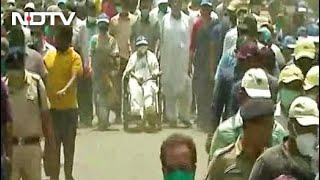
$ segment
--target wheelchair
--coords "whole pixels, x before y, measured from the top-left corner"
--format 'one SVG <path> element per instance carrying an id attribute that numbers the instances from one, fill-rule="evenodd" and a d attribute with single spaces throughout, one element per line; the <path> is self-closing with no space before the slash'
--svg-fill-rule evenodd
<path id="1" fill-rule="evenodd" d="M 139 115 L 134 115 L 131 110 L 130 99 L 131 101 L 131 96 L 129 91 L 129 87 L 128 83 L 130 78 L 135 78 L 135 77 L 131 72 L 127 77 L 123 78 L 122 79 L 122 95 L 121 104 L 122 108 L 121 116 L 123 123 L 123 127 L 125 131 L 129 131 L 131 129 L 130 126 L 132 124 L 144 124 L 143 127 L 148 124 L 154 127 L 156 131 L 158 131 L 162 130 L 163 112 L 164 103 L 161 91 L 160 79 L 161 73 L 155 78 L 151 78 L 151 77 L 144 81 L 145 82 L 149 80 L 155 80 L 158 88 L 158 92 L 154 95 L 153 100 L 153 104 L 155 107 L 155 113 L 150 116 L 150 114 L 146 115 L 145 110 L 144 111 L 144 116 L 142 117 Z"/>

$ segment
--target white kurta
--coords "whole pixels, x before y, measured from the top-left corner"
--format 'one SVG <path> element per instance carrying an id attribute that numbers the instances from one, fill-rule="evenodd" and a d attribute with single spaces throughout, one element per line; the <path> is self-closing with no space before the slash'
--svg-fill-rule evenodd
<path id="1" fill-rule="evenodd" d="M 191 29 L 189 17 L 183 13 L 181 13 L 181 18 L 177 20 L 172 17 L 171 13 L 169 13 L 164 16 L 163 21 L 163 26 L 161 34 L 161 57 L 160 66 L 163 73 L 161 79 L 163 91 L 166 99 L 166 105 L 167 115 L 169 119 L 174 119 L 178 117 L 178 113 L 187 118 L 191 103 L 192 90 L 191 89 L 191 79 L 188 75 L 189 52 L 190 38 L 190 31 Z"/>
<path id="2" fill-rule="evenodd" d="M 148 51 L 146 56 L 140 58 L 137 56 L 137 52 L 133 53 L 130 57 L 126 68 L 124 72 L 124 76 L 131 72 L 138 78 L 142 78 L 146 82 L 140 85 L 136 79 L 132 77 L 129 79 L 128 86 L 130 94 L 130 101 L 131 113 L 135 115 L 139 115 L 143 117 L 145 112 L 148 113 L 155 113 L 155 102 L 154 98 L 158 90 L 155 80 L 147 80 L 151 76 L 159 73 L 159 65 L 156 56 L 150 51 Z"/>
<path id="3" fill-rule="evenodd" d="M 189 17 L 183 13 L 182 14 L 181 19 L 177 20 L 172 17 L 170 12 L 169 14 L 165 15 L 163 19 L 163 29 L 161 35 L 161 60 L 160 66 L 163 73 L 162 77 L 162 81 L 163 89 L 165 95 L 172 94 L 177 94 L 182 92 L 187 83 L 191 83 L 191 78 L 187 75 L 188 70 L 189 56 L 190 34 L 190 30 Z"/>

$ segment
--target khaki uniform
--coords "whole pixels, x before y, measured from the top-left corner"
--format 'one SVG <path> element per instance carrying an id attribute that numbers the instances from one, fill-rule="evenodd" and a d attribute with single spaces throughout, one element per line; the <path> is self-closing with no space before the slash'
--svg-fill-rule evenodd
<path id="1" fill-rule="evenodd" d="M 255 161 L 251 159 L 246 155 L 242 149 L 241 143 L 238 138 L 236 143 L 231 144 L 228 146 L 224 148 L 222 148 L 216 151 L 213 158 L 209 164 L 208 172 L 207 175 L 206 180 L 248 180 L 249 177 L 253 166 Z"/>
<path id="2" fill-rule="evenodd" d="M 12 108 L 13 122 L 12 121 L 13 129 L 13 137 L 17 139 L 21 139 L 33 137 L 34 138 L 39 138 L 43 137 L 42 126 L 42 121 L 40 117 L 40 112 L 48 109 L 48 103 L 45 88 L 40 76 L 36 74 L 32 73 L 26 71 L 25 76 L 25 85 L 22 89 L 18 90 L 9 89 L 9 101 Z M 40 180 L 41 178 L 41 163 L 42 153 L 40 143 L 34 143 L 28 144 L 20 143 L 16 145 L 13 145 L 12 160 L 12 167 L 11 180 L 17 180 L 21 179 Z M 38 101 L 41 101 L 41 110 L 39 107 Z M 39 90 L 40 99 L 38 98 L 38 94 L 37 90 Z"/>

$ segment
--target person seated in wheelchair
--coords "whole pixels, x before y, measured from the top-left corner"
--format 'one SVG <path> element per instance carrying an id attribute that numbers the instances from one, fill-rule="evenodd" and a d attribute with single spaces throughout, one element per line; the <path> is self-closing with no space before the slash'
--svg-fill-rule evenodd
<path id="1" fill-rule="evenodd" d="M 156 56 L 152 51 L 148 50 L 148 43 L 147 39 L 143 36 L 139 36 L 136 40 L 135 44 L 137 49 L 130 57 L 127 65 L 125 70 L 123 74 L 123 78 L 128 82 L 128 89 L 123 89 L 129 92 L 130 96 L 129 102 L 130 104 L 130 110 L 131 115 L 138 115 L 143 119 L 147 114 L 156 114 L 156 105 L 155 98 L 159 89 L 157 85 L 156 79 L 160 74 L 159 65 Z"/>

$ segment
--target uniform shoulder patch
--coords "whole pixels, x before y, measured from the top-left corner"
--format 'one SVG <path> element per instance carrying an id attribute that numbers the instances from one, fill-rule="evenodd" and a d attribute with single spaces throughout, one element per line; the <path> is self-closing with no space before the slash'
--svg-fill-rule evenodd
<path id="1" fill-rule="evenodd" d="M 35 73 L 25 70 L 26 76 L 27 79 L 31 78 L 32 80 L 37 81 L 41 80 L 41 76 Z"/>
<path id="2" fill-rule="evenodd" d="M 225 147 L 217 149 L 213 155 L 213 156 L 217 158 L 218 157 L 224 155 L 226 153 L 231 151 L 235 145 L 235 143 L 233 143 Z"/>

